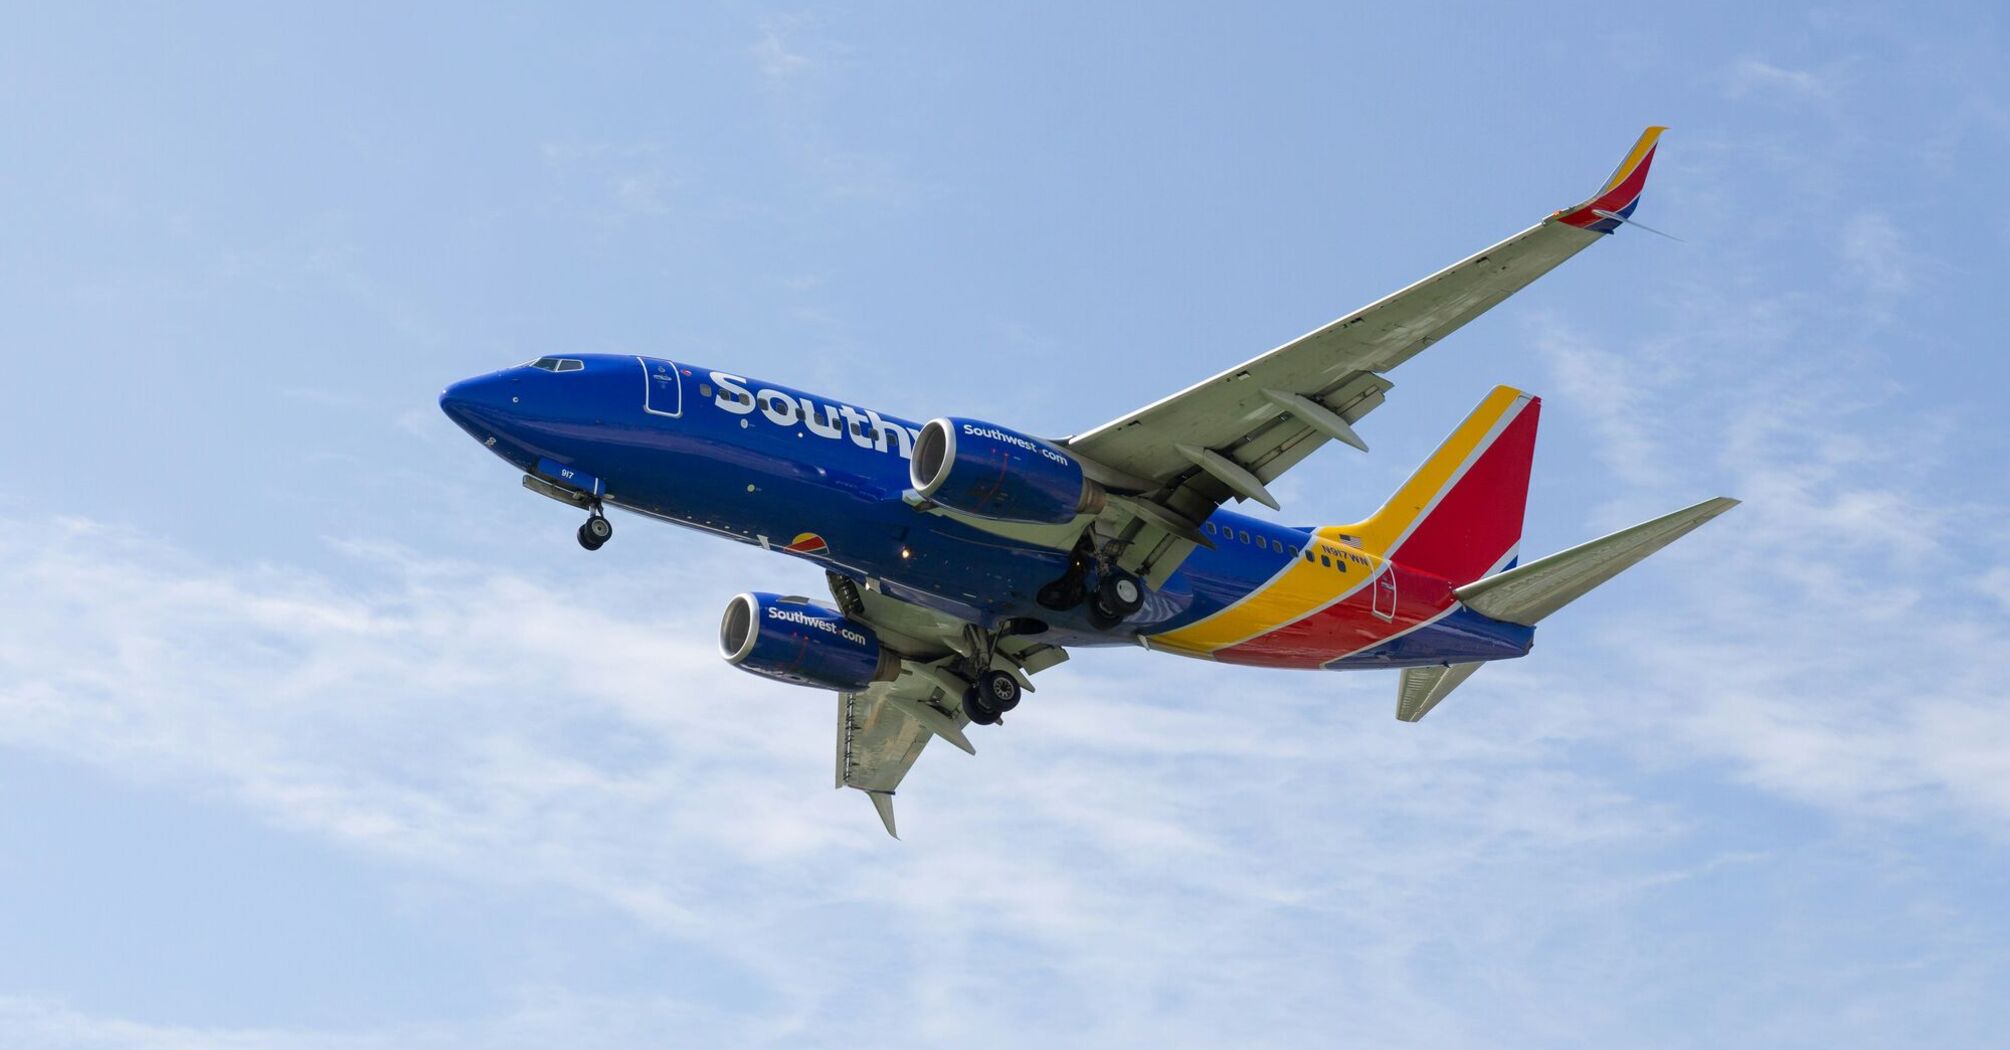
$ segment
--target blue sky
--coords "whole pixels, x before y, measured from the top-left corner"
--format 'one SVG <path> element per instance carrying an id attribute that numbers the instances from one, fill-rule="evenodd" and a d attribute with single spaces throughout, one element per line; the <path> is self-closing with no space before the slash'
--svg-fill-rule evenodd
<path id="1" fill-rule="evenodd" d="M 47 5 L 8 13 L 0 40 L 0 349 L 7 363 L 0 548 L 0 1025 L 9 1046 L 74 1048 L 779 1045 L 1980 1045 L 2010 1022 L 2010 913 L 2002 894 L 2010 848 L 2010 430 L 2001 419 L 2008 212 L 1991 187 L 2010 156 L 2010 71 L 2002 12 L 1986 5 L 1679 5 L 1604 18 L 1577 5 L 1231 12 L 1216 6 L 728 6 L 674 11 L 435 5 L 418 14 Z M 1646 123 L 1670 124 L 1639 218 L 1684 240 L 1617 235 L 1399 371 L 1388 405 L 1362 426 L 1373 456 L 1330 447 L 1279 483 L 1288 522 L 1345 522 L 1372 508 L 1492 384 L 1521 384 L 1547 399 L 1524 550 L 1539 554 L 1716 493 L 1746 505 L 1545 625 L 1530 659 L 1485 670 L 1420 726 L 1393 721 L 1393 676 L 1249 672 L 1130 651 L 1086 654 L 1056 670 L 978 759 L 931 753 L 902 792 L 903 842 L 885 840 L 862 799 L 829 789 L 831 701 L 729 669 L 712 650 L 717 610 L 740 589 L 815 590 L 809 566 L 633 520 L 596 556 L 573 546 L 571 512 L 532 497 L 436 411 L 450 380 L 553 351 L 647 352 L 742 370 L 914 417 L 967 414 L 1053 435 L 1089 427 L 1362 305 L 1588 194 Z"/>

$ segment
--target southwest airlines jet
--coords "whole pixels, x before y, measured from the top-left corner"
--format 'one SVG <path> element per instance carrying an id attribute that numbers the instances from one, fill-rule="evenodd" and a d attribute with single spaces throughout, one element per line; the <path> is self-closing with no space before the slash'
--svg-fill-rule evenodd
<path id="1" fill-rule="evenodd" d="M 826 571 L 831 600 L 745 592 L 727 603 L 718 640 L 725 660 L 756 675 L 837 693 L 836 784 L 866 792 L 890 835 L 896 831 L 891 796 L 933 736 L 974 755 L 967 727 L 995 725 L 1071 647 L 1127 645 L 1220 663 L 1303 669 L 1401 669 L 1396 717 L 1417 722 L 1486 662 L 1525 656 L 1539 620 L 1737 503 L 1718 497 L 1549 557 L 1517 563 L 1541 400 L 1514 388 L 1496 387 L 1378 511 L 1354 524 L 1290 528 L 1225 509 L 1230 500 L 1280 508 L 1267 486 L 1330 440 L 1367 451 L 1355 426 L 1384 401 L 1393 369 L 1631 219 L 1663 129 L 1648 128 L 1598 194 L 1384 299 L 1170 396 L 1071 437 L 1049 439 L 970 417 L 920 422 L 724 370 L 654 357 L 585 354 L 546 358 L 451 385 L 440 406 L 460 427 L 522 474 L 522 486 L 585 513 L 576 538 L 590 552 L 610 540 L 609 506 L 809 560 Z"/>

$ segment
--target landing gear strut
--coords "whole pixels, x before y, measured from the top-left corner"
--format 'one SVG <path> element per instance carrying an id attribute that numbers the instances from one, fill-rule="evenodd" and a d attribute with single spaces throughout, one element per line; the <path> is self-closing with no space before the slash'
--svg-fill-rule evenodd
<path id="1" fill-rule="evenodd" d="M 596 551 L 610 539 L 613 531 L 611 523 L 603 514 L 600 506 L 596 503 L 591 509 L 589 518 L 581 524 L 576 534 L 579 543 L 585 550 Z"/>
<path id="2" fill-rule="evenodd" d="M 1003 714 L 1017 707 L 1022 695 L 1022 684 L 1014 672 L 993 665 L 998 661 L 997 647 L 1001 634 L 1010 633 L 1023 625 L 1015 621 L 1008 621 L 997 630 L 985 630 L 973 624 L 965 627 L 965 658 L 961 670 L 971 684 L 962 697 L 963 711 L 973 723 L 981 725 L 999 724 Z"/>

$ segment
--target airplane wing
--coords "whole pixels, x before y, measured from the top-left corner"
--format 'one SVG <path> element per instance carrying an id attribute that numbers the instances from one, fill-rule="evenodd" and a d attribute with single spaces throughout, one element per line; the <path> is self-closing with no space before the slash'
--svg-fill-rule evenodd
<path id="1" fill-rule="evenodd" d="M 900 683 L 878 683 L 863 692 L 839 694 L 836 787 L 852 787 L 868 794 L 888 834 L 898 838 L 892 802 L 896 790 L 935 732 L 917 711 L 931 709 L 935 717 L 947 719 L 960 732 L 970 721 L 959 709 L 942 710 L 925 696 L 909 691 L 903 697 Z"/>
<path id="2" fill-rule="evenodd" d="M 1066 447 L 1105 469 L 1112 480 L 1133 479 L 1131 506 L 1149 501 L 1141 516 L 1175 534 L 1197 539 L 1192 527 L 1228 498 L 1249 499 L 1278 508 L 1265 485 L 1330 439 L 1367 449 L 1351 426 L 1380 404 L 1391 383 L 1384 375 L 1626 222 L 1638 203 L 1663 127 L 1648 127 L 1598 194 L 1392 295 L 1178 393 L 1066 440 Z"/>
<path id="3" fill-rule="evenodd" d="M 898 599 L 833 572 L 828 576 L 834 599 L 847 615 L 871 626 L 902 658 L 898 677 L 860 691 L 839 694 L 835 787 L 859 789 L 869 797 L 888 833 L 898 838 L 892 804 L 894 793 L 932 737 L 941 737 L 967 754 L 976 754 L 964 731 L 971 723 L 960 702 L 967 683 L 955 670 L 981 642 L 970 622 Z M 1000 637 L 989 655 L 990 666 L 1014 671 L 1025 690 L 1032 691 L 1028 676 L 1067 660 L 1067 651 L 1031 636 Z"/>

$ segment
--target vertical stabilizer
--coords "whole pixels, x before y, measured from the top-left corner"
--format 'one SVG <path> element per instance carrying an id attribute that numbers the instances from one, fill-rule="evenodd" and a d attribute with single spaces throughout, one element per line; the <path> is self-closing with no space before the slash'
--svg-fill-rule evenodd
<path id="1" fill-rule="evenodd" d="M 1511 387 L 1497 387 L 1373 516 L 1358 524 L 1320 530 L 1324 534 L 1356 537 L 1360 545 L 1412 569 L 1432 573 L 1458 586 L 1500 571 L 1512 563 L 1519 547 L 1541 400 Z"/>

